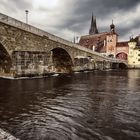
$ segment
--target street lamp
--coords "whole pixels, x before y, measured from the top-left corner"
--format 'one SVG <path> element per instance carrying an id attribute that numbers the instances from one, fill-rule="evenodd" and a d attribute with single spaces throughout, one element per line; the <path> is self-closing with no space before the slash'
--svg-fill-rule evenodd
<path id="1" fill-rule="evenodd" d="M 25 10 L 26 16 L 26 24 L 28 24 L 28 15 L 29 11 L 27 10 Z"/>

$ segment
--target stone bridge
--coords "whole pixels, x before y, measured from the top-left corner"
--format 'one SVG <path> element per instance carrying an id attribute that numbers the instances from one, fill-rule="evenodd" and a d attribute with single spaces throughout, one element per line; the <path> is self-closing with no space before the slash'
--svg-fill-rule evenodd
<path id="1" fill-rule="evenodd" d="M 120 60 L 108 58 L 81 46 L 68 41 L 56 36 L 49 33 L 27 24 L 12 18 L 3 14 L 0 14 L 0 75 L 18 77 L 23 76 L 27 76 L 44 75 L 52 73 L 66 73 L 74 71 L 78 71 L 98 69 L 113 68 L 119 67 L 123 67 L 127 65 L 127 63 Z"/>

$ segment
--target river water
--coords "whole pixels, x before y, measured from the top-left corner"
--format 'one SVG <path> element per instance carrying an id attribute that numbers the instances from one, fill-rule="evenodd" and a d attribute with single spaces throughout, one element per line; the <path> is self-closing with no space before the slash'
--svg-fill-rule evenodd
<path id="1" fill-rule="evenodd" d="M 0 79 L 0 128 L 6 130 L 18 138 L 22 140 L 140 140 L 140 70 L 115 70 L 113 71 L 97 71 L 86 73 L 77 73 L 69 75 L 54 76 L 41 79 L 12 80 Z"/>

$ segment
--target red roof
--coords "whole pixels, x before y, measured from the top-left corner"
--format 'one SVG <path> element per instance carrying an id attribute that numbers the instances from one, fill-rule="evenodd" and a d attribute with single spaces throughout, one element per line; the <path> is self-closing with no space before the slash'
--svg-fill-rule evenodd
<path id="1" fill-rule="evenodd" d="M 107 34 L 108 36 L 108 32 L 104 32 L 102 33 L 91 35 L 81 36 L 79 43 L 81 46 L 85 46 L 87 48 L 92 49 L 93 46 L 95 46 L 95 51 L 101 52 L 105 52 L 104 43 L 104 39 L 105 41 Z"/>

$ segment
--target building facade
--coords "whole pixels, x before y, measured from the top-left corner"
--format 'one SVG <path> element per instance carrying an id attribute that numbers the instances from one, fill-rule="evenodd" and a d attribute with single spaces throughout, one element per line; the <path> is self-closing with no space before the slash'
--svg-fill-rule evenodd
<path id="1" fill-rule="evenodd" d="M 137 36 L 135 39 L 131 38 L 129 44 L 128 42 L 129 47 L 128 62 L 129 67 L 132 68 L 140 68 L 140 36 Z"/>
<path id="2" fill-rule="evenodd" d="M 118 34 L 116 32 L 115 26 L 112 20 L 112 24 L 110 26 L 110 30 L 106 32 L 103 32 L 99 33 L 97 28 L 96 19 L 92 14 L 91 25 L 89 31 L 89 35 L 81 36 L 80 41 L 79 39 L 79 44 L 94 51 L 101 53 L 103 55 L 110 57 L 112 57 L 120 59 L 127 60 L 128 56 L 128 42 L 118 42 Z"/>
<path id="3" fill-rule="evenodd" d="M 128 60 L 128 56 L 129 50 L 128 41 L 124 42 L 117 42 L 116 49 L 116 58 L 126 60 Z"/>

